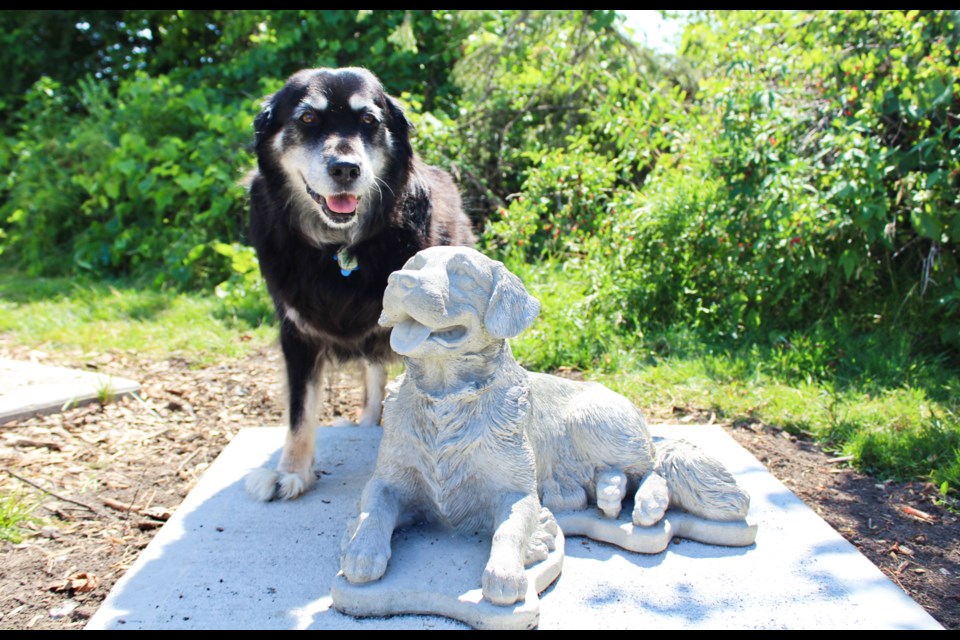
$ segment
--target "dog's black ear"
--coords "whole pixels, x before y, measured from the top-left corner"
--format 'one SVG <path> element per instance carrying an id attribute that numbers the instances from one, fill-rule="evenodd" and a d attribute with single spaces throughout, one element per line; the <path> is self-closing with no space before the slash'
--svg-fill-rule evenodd
<path id="1" fill-rule="evenodd" d="M 410 141 L 410 137 L 413 126 L 398 101 L 386 94 L 386 103 L 390 118 L 389 128 L 394 137 L 396 144 L 399 145 L 399 151 L 409 157 L 413 156 L 413 151 Z"/>
<path id="2" fill-rule="evenodd" d="M 505 339 L 515 337 L 530 326 L 539 314 L 540 302 L 528 293 L 520 279 L 505 268 L 504 264 L 497 262 L 494 267 L 493 272 L 494 286 L 484 316 L 484 327 L 492 337 Z"/>
<path id="3" fill-rule="evenodd" d="M 269 96 L 262 102 L 262 110 L 256 117 L 253 124 L 255 135 L 255 145 L 259 145 L 264 137 L 270 129 L 273 123 L 273 96 Z"/>

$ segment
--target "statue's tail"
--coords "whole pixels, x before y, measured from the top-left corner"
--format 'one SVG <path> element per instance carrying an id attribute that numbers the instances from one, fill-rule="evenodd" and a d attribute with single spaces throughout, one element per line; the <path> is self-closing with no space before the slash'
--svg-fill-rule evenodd
<path id="1" fill-rule="evenodd" d="M 736 482 L 732 475 L 720 462 L 706 454 L 698 447 L 684 440 L 664 439 L 656 442 L 656 464 L 654 471 L 666 481 L 670 507 L 676 507 L 707 519 L 729 521 L 744 519 L 749 509 L 750 497 Z"/>

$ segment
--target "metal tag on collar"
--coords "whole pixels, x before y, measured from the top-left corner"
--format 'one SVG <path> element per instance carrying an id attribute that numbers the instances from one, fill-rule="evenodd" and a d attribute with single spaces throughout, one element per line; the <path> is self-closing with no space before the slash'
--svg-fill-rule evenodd
<path id="1" fill-rule="evenodd" d="M 346 248 L 342 248 L 333 258 L 339 264 L 342 276 L 347 277 L 351 275 L 353 271 L 359 270 L 359 265 L 355 257 L 348 252 Z"/>

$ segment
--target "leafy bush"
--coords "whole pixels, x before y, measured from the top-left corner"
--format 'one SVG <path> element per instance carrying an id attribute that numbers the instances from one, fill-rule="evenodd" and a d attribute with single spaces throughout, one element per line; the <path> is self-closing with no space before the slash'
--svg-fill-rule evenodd
<path id="1" fill-rule="evenodd" d="M 696 243 L 681 286 L 653 284 L 659 296 L 684 298 L 689 320 L 728 335 L 765 327 L 798 327 L 832 314 L 848 315 L 863 331 L 879 325 L 908 327 L 921 338 L 958 347 L 956 228 L 960 228 L 960 153 L 958 121 L 952 111 L 960 101 L 957 82 L 960 39 L 956 12 L 730 12 L 706 16 L 687 31 L 684 51 L 701 69 L 699 92 L 683 126 L 692 135 L 676 141 L 675 162 L 661 162 L 643 192 L 652 207 L 677 203 L 677 196 L 698 211 L 681 234 Z M 704 203 L 689 185 L 688 169 L 697 172 L 716 196 Z M 678 156 L 695 154 L 710 161 L 691 165 Z M 655 234 L 640 241 L 650 245 L 662 240 Z M 691 304 L 691 295 L 710 304 Z M 649 287 L 649 278 L 637 277 Z"/>
<path id="2" fill-rule="evenodd" d="M 641 81 L 628 76 L 629 66 L 597 65 L 583 109 L 552 122 L 533 119 L 532 139 L 511 156 L 524 179 L 488 227 L 490 243 L 512 252 L 525 248 L 517 259 L 536 259 L 546 252 L 580 256 L 593 279 L 589 313 L 612 320 L 610 328 L 630 336 L 686 323 L 713 337 L 794 329 L 842 315 L 860 332 L 893 326 L 910 332 L 922 349 L 960 348 L 960 298 L 956 238 L 960 223 L 960 128 L 956 113 L 960 98 L 960 33 L 957 12 L 716 12 L 704 14 L 688 28 L 683 51 L 698 81 L 689 94 L 685 75 L 665 71 Z M 564 166 L 565 157 L 590 166 L 590 203 L 574 202 L 562 180 L 579 178 L 584 172 Z M 575 92 L 575 70 L 550 78 L 550 88 Z M 499 65 L 523 70 L 543 62 L 528 51 L 519 62 L 510 57 Z M 488 100 L 509 114 L 510 89 L 497 87 Z M 537 108 L 547 113 L 563 104 L 557 96 Z M 515 90 L 526 82 L 497 77 Z M 559 227 L 564 237 L 549 240 Z"/>
<path id="3" fill-rule="evenodd" d="M 216 91 L 199 89 L 186 90 L 165 76 L 154 78 L 141 73 L 121 85 L 119 96 L 112 96 L 103 86 L 88 80 L 80 83 L 75 95 L 85 112 L 79 116 L 63 112 L 68 92 L 49 80 L 41 80 L 32 91 L 42 106 L 44 117 L 31 116 L 23 121 L 18 141 L 13 150 L 16 161 L 6 180 L 9 195 L 0 212 L 8 223 L 9 246 L 30 273 L 47 273 L 77 269 L 103 274 L 158 274 L 158 283 L 169 281 L 184 286 L 223 279 L 229 274 L 224 262 L 209 259 L 208 244 L 219 238 L 238 239 L 243 225 L 245 204 L 239 180 L 250 159 L 242 152 L 254 104 L 245 110 L 220 103 Z"/>

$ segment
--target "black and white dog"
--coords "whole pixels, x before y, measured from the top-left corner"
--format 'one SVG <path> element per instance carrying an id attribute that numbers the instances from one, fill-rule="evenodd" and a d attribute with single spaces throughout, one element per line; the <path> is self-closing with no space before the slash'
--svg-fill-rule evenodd
<path id="1" fill-rule="evenodd" d="M 254 123 L 257 165 L 250 182 L 251 207 L 250 236 L 280 322 L 280 341 L 286 364 L 289 428 L 278 469 L 255 469 L 247 476 L 246 489 L 260 501 L 296 498 L 314 484 L 314 425 L 319 381 L 324 365 L 358 359 L 365 363 L 365 401 L 359 424 L 376 425 L 380 419 L 386 379 L 384 364 L 395 356 L 389 346 L 389 330 L 377 325 L 388 277 L 421 249 L 435 245 L 471 245 L 475 239 L 455 185 L 447 173 L 418 161 L 409 139 L 411 125 L 399 104 L 385 92 L 377 77 L 360 68 L 304 69 L 291 76 L 281 89 L 266 100 Z"/>

